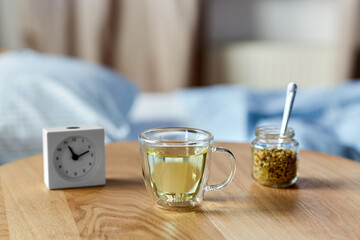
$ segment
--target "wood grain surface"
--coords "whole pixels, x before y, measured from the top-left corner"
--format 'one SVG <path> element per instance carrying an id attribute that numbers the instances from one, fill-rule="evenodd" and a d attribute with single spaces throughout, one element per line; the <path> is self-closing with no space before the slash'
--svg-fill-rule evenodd
<path id="1" fill-rule="evenodd" d="M 249 144 L 229 143 L 219 143 L 215 145 L 229 148 L 237 157 L 237 172 L 233 182 L 223 190 L 207 193 L 201 206 L 191 211 L 182 212 L 163 210 L 156 207 L 146 191 L 142 178 L 137 142 L 112 143 L 106 147 L 107 163 L 107 182 L 105 186 L 62 190 L 48 190 L 43 181 L 42 155 L 40 155 L 17 161 L 0 167 L 0 238 L 23 239 L 79 239 L 83 238 L 110 239 L 360 239 L 360 163 L 342 158 L 304 150 L 300 151 L 299 169 L 300 177 L 295 185 L 286 189 L 275 189 L 262 186 L 253 181 L 250 174 L 251 170 L 250 148 Z M 218 183 L 228 175 L 229 167 L 226 157 L 216 152 L 213 156 L 212 174 L 209 183 Z"/>

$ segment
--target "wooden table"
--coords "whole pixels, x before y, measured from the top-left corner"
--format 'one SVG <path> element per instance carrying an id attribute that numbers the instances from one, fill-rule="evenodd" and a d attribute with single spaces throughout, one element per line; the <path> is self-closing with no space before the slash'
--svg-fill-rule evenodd
<path id="1" fill-rule="evenodd" d="M 43 181 L 42 155 L 40 155 L 17 161 L 0 167 L 0 237 L 15 239 L 65 239 L 90 238 L 151 239 L 355 239 L 360 237 L 360 163 L 342 158 L 305 150 L 300 152 L 300 178 L 293 187 L 286 189 L 275 189 L 262 186 L 254 182 L 250 175 L 251 164 L 249 144 L 227 143 L 216 144 L 231 149 L 237 158 L 237 173 L 232 184 L 220 191 L 206 193 L 204 201 L 200 207 L 192 211 L 182 212 L 163 210 L 156 208 L 144 187 L 141 172 L 137 142 L 128 142 L 107 145 L 107 186 L 61 190 L 48 190 Z M 211 183 L 220 182 L 228 172 L 228 167 L 222 159 L 223 155 L 214 153 Z"/>

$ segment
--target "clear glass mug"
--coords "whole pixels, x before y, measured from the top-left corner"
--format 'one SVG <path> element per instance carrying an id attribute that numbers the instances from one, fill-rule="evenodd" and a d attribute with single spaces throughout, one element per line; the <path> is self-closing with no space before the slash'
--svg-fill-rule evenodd
<path id="1" fill-rule="evenodd" d="M 170 127 L 172 128 L 160 128 L 150 129 L 143 132 L 139 135 L 140 154 L 143 177 L 146 187 L 149 192 L 155 199 L 158 206 L 165 208 L 189 208 L 194 207 L 201 203 L 205 192 L 222 189 L 230 183 L 235 175 L 236 167 L 234 155 L 227 149 L 213 146 L 213 135 L 209 132 L 199 129 Z M 231 169 L 230 174 L 224 182 L 216 185 L 207 185 L 211 163 L 211 154 L 214 152 L 223 152 L 227 154 L 231 161 Z"/>

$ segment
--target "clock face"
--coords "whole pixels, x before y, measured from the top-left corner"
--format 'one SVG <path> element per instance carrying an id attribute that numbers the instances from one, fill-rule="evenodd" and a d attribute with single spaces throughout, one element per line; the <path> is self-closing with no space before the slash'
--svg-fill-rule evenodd
<path id="1" fill-rule="evenodd" d="M 79 136 L 72 136 L 67 138 L 66 138 L 59 143 L 55 150 L 54 157 L 54 165 L 57 171 L 63 176 L 74 179 L 79 178 L 85 175 L 90 172 L 93 167 L 95 163 L 95 151 L 94 147 L 90 141 L 83 137 Z"/>

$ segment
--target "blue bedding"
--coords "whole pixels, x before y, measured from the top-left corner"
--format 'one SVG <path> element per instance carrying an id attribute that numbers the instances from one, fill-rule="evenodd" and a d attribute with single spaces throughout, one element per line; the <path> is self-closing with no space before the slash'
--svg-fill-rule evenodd
<path id="1" fill-rule="evenodd" d="M 294 128 L 296 134 L 295 138 L 300 142 L 300 148 L 309 149 L 336 155 L 360 161 L 360 82 L 353 82 L 329 89 L 304 89 L 300 85 L 295 101 L 289 126 Z M 255 91 L 242 86 L 233 86 L 225 85 L 185 90 L 181 92 L 182 101 L 191 120 L 190 126 L 206 129 L 214 133 L 216 140 L 248 142 L 254 139 L 255 127 L 263 125 L 281 125 L 283 108 L 285 100 L 285 91 Z"/>
<path id="2" fill-rule="evenodd" d="M 29 50 L 0 54 L 0 165 L 30 155 L 42 152 L 41 128 L 75 125 L 98 125 L 105 128 L 107 143 L 117 141 L 134 140 L 145 125 L 147 128 L 165 126 L 185 126 L 199 128 L 211 131 L 217 141 L 249 142 L 254 138 L 255 127 L 262 125 L 279 125 L 281 122 L 283 107 L 285 100 L 285 91 L 255 91 L 239 85 L 221 85 L 208 87 L 185 89 L 174 92 L 185 113 L 185 118 L 170 122 L 163 118 L 156 122 L 148 122 L 139 127 L 131 122 L 128 115 L 137 94 L 136 88 L 122 76 L 106 68 L 71 58 L 42 54 Z M 300 147 L 336 155 L 360 161 L 360 82 L 352 82 L 330 89 L 305 89 L 300 84 L 296 98 L 289 126 L 295 128 L 296 138 L 300 143 Z"/>
<path id="3" fill-rule="evenodd" d="M 42 141 L 41 136 L 42 128 L 61 126 L 88 125 L 98 125 L 104 127 L 106 134 L 106 142 L 125 140 L 131 130 L 127 117 L 129 111 L 136 96 L 136 88 L 120 75 L 106 68 L 71 58 L 37 53 L 29 50 L 24 51 L 11 52 L 0 55 L 0 165 L 11 161 L 31 155 L 41 153 L 42 149 Z"/>

